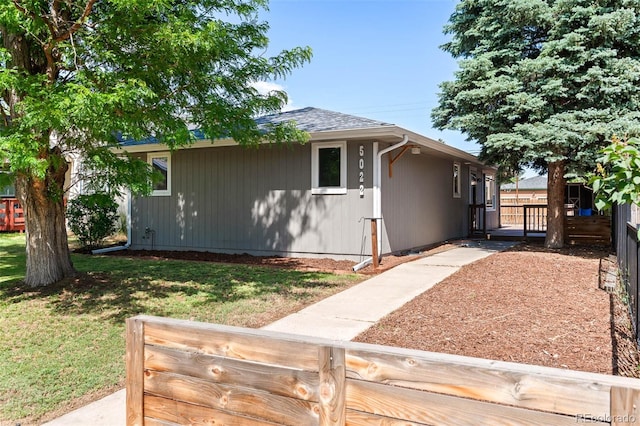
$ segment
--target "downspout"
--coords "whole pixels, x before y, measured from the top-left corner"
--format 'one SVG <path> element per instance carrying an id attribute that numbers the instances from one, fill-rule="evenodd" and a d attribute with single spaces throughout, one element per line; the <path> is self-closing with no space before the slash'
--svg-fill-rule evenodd
<path id="1" fill-rule="evenodd" d="M 373 220 L 376 220 L 378 226 L 377 243 L 378 251 L 375 255 L 380 256 L 382 249 L 382 229 L 381 225 L 382 213 L 381 196 L 382 156 L 408 143 L 408 136 L 405 134 L 400 142 L 384 149 L 378 152 L 374 169 L 373 190 Z M 373 258 L 369 257 L 353 267 L 353 272 L 357 271 L 372 262 Z"/>
<path id="2" fill-rule="evenodd" d="M 131 206 L 131 194 L 130 191 L 127 195 L 127 241 L 125 245 L 119 246 L 109 247 L 100 249 L 92 250 L 91 254 L 100 254 L 128 249 L 131 245 L 132 237 L 131 214 L 132 209 Z"/>

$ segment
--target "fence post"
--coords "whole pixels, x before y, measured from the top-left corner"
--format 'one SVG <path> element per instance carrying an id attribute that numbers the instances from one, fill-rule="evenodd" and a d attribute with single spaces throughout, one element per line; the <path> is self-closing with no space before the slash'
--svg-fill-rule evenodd
<path id="1" fill-rule="evenodd" d="M 633 234 L 633 238 L 635 249 L 635 256 L 633 260 L 635 263 L 635 267 L 632 274 L 629 274 L 629 280 L 634 280 L 632 285 L 626 286 L 629 290 L 628 293 L 630 293 L 632 287 L 634 290 L 634 294 L 630 297 L 632 297 L 631 303 L 633 303 L 634 315 L 634 328 L 636 344 L 638 346 L 640 334 L 639 330 L 640 324 L 637 322 L 640 318 L 640 314 L 639 310 L 640 306 L 640 301 L 638 300 L 640 296 L 640 241 L 638 241 L 637 232 L 637 228 Z"/>
<path id="2" fill-rule="evenodd" d="M 346 379 L 345 348 L 328 347 L 324 346 L 318 348 L 319 374 L 320 383 L 319 388 L 319 401 L 320 405 L 319 422 L 320 426 L 343 426 L 346 422 L 345 383 Z"/>
<path id="3" fill-rule="evenodd" d="M 379 256 L 378 239 L 377 218 L 371 218 L 371 230 L 372 252 L 372 260 L 374 269 L 377 269 L 379 266 Z"/>
<path id="4" fill-rule="evenodd" d="M 15 215 L 14 204 L 13 200 L 11 200 L 7 203 L 8 209 L 7 208 L 8 224 L 8 228 L 11 232 L 15 230 Z"/>
<path id="5" fill-rule="evenodd" d="M 638 424 L 640 421 L 640 390 L 621 387 L 612 386 L 610 393 L 610 401 L 611 406 L 610 411 L 611 425 L 619 425 Z"/>
<path id="6" fill-rule="evenodd" d="M 144 423 L 144 406 L 143 402 L 144 394 L 144 323 L 142 319 L 133 317 L 126 320 L 126 422 L 127 426 L 142 426 Z"/>

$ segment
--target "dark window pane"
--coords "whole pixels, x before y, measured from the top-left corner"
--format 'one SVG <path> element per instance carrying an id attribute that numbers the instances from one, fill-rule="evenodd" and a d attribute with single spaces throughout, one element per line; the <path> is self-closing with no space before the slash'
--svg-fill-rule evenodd
<path id="1" fill-rule="evenodd" d="M 341 150 L 338 146 L 333 148 L 323 148 L 319 149 L 319 187 L 340 187 L 340 159 Z"/>
<path id="2" fill-rule="evenodd" d="M 159 172 L 163 177 L 163 179 L 154 183 L 153 190 L 167 190 L 168 188 L 167 180 L 168 162 L 168 157 L 159 157 L 157 158 L 153 158 L 152 162 L 154 171 Z"/>
<path id="3" fill-rule="evenodd" d="M 15 195 L 15 189 L 13 185 L 9 185 L 9 186 L 2 188 L 0 188 L 0 197 L 14 197 Z"/>

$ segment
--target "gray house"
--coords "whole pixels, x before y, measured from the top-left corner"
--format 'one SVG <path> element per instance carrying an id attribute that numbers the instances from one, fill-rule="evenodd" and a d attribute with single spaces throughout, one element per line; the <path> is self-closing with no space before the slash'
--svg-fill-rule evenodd
<path id="1" fill-rule="evenodd" d="M 391 124 L 315 108 L 306 108 L 259 118 L 259 124 L 292 120 L 312 137 L 307 144 L 263 145 L 258 148 L 242 148 L 232 140 L 200 140 L 191 146 L 169 153 L 163 145 L 153 143 L 125 142 L 122 149 L 144 157 L 165 176 L 151 196 L 132 198 L 131 203 L 131 249 L 190 250 L 304 257 L 325 257 L 360 260 L 372 254 L 371 220 L 378 217 L 378 246 L 381 254 L 401 252 L 468 235 L 470 227 L 470 204 L 483 204 L 482 217 L 488 228 L 499 227 L 499 207 L 495 187 L 495 169 L 484 165 L 476 157 L 455 148 Z"/>

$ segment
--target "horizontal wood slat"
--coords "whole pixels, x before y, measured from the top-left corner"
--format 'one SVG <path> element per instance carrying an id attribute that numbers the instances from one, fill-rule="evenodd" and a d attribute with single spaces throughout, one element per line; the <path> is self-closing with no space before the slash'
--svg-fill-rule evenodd
<path id="1" fill-rule="evenodd" d="M 220 410 L 227 412 L 237 413 L 281 424 L 296 426 L 303 424 L 317 424 L 319 415 L 319 404 L 275 395 L 256 389 L 212 383 L 206 380 L 166 373 L 146 371 L 145 376 L 145 392 L 157 396 Z"/>
<path id="2" fill-rule="evenodd" d="M 149 322 L 145 331 L 145 344 L 164 346 L 170 348 L 192 351 L 238 359 L 245 359 L 269 364 L 286 365 L 291 368 L 296 368 L 310 370 L 317 370 L 317 346 L 302 340 L 294 340 L 278 339 L 274 334 L 272 338 L 256 333 L 239 332 L 240 328 L 225 326 L 214 329 L 203 327 L 201 323 L 177 320 L 176 324 L 160 321 Z"/>
<path id="3" fill-rule="evenodd" d="M 159 425 L 180 425 L 191 424 L 214 425 L 241 425 L 246 426 L 277 425 L 277 423 L 268 422 L 264 420 L 258 420 L 243 416 L 239 416 L 214 409 L 186 403 L 179 401 L 174 401 L 150 395 L 145 397 L 145 412 L 147 416 L 145 422 L 152 420 L 158 422 Z"/>
<path id="4" fill-rule="evenodd" d="M 373 414 L 352 410 L 347 410 L 345 426 L 369 426 L 373 425 L 396 426 L 430 426 L 423 423 L 411 422 L 404 420 L 399 420 Z"/>
<path id="5" fill-rule="evenodd" d="M 144 422 L 145 426 L 180 426 L 180 424 L 178 423 L 171 422 L 149 417 L 144 417 Z"/>
<path id="6" fill-rule="evenodd" d="M 640 380 L 620 377 L 351 342 L 343 342 L 257 330 L 143 316 L 127 320 L 127 425 L 224 424 L 237 425 L 272 424 L 301 425 L 363 425 L 367 424 L 406 425 L 491 424 L 514 425 L 624 424 L 623 420 L 635 419 L 640 402 Z"/>
<path id="7" fill-rule="evenodd" d="M 608 245 L 611 241 L 611 218 L 608 216 L 575 216 L 573 217 L 565 217 L 564 230 L 564 237 L 566 242 L 570 244 L 595 244 Z"/>
<path id="8" fill-rule="evenodd" d="M 459 357 L 415 351 L 405 351 L 405 356 L 399 357 L 395 354 L 387 354 L 370 351 L 347 350 L 347 377 L 360 379 L 457 396 L 570 415 L 581 411 L 587 405 L 592 413 L 608 413 L 610 387 L 602 383 L 600 378 L 588 379 L 586 375 L 579 379 L 568 379 L 561 376 L 547 374 L 544 370 L 529 366 L 474 359 L 472 363 L 467 363 Z"/>
<path id="9" fill-rule="evenodd" d="M 435 425 L 512 425 L 533 426 L 546 425 L 567 426 L 576 424 L 576 417 L 549 413 L 496 404 L 487 402 L 450 396 L 370 382 L 354 380 L 347 380 L 346 405 L 351 409 L 375 414 L 396 419 Z M 595 422 L 591 424 L 604 425 L 607 424 Z"/>
<path id="10" fill-rule="evenodd" d="M 150 370 L 171 372 L 180 375 L 204 379 L 213 383 L 230 384 L 237 386 L 253 387 L 273 394 L 317 402 L 319 381 L 318 374 L 306 371 L 227 358 L 153 346 L 149 345 L 145 349 L 145 369 Z"/>

